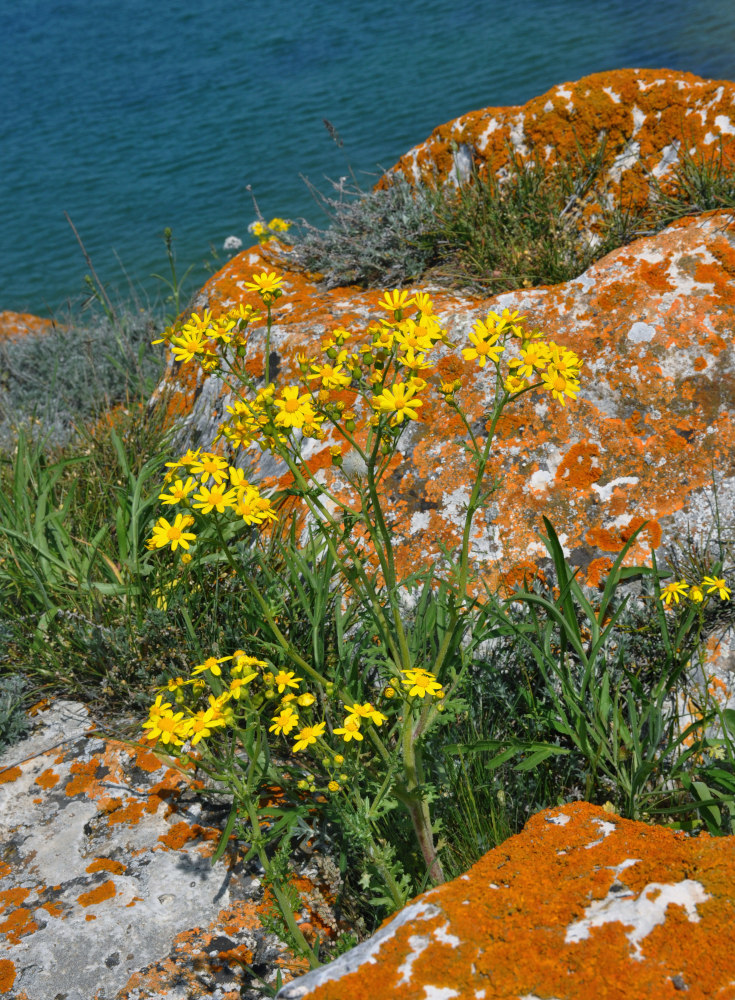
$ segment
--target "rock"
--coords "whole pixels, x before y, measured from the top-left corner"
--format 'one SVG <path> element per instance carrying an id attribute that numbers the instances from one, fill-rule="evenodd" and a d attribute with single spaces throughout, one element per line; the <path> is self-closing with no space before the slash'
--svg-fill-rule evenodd
<path id="1" fill-rule="evenodd" d="M 13 337 L 24 336 L 28 334 L 35 335 L 50 332 L 56 325 L 52 320 L 40 318 L 30 314 L 2 311 L 0 315 L 0 341 Z"/>
<path id="2" fill-rule="evenodd" d="M 695 159 L 717 154 L 722 141 L 723 166 L 732 168 L 735 157 L 735 82 L 706 80 L 689 73 L 651 69 L 622 69 L 593 74 L 575 82 L 561 84 L 522 106 L 485 108 L 464 115 L 435 129 L 428 138 L 405 154 L 394 167 L 412 181 L 461 183 L 473 165 L 503 177 L 512 156 L 535 157 L 545 164 L 575 163 L 580 149 L 588 155 L 605 143 L 598 185 L 605 189 L 611 203 L 643 208 L 652 192 L 651 177 L 664 186 L 678 163 L 682 163 L 686 153 Z M 586 214 L 594 230 L 595 200 L 586 198 Z"/>
<path id="3" fill-rule="evenodd" d="M 588 1000 L 592 997 L 665 999 L 682 994 L 693 1000 L 731 997 L 735 980 L 735 856 L 733 838 L 688 837 L 667 829 L 621 819 L 587 803 L 575 802 L 533 816 L 521 833 L 494 849 L 460 878 L 422 894 L 383 926 L 374 936 L 332 962 L 288 984 L 278 994 L 279 1000 L 432 1000 Z"/>
<path id="4" fill-rule="evenodd" d="M 680 220 L 662 232 L 611 253 L 574 280 L 556 286 L 510 292 L 485 300 L 426 286 L 456 348 L 439 350 L 439 367 L 445 377 L 461 376 L 464 387 L 457 395 L 473 422 L 482 421 L 491 395 L 491 376 L 463 359 L 460 349 L 475 321 L 492 309 L 518 311 L 543 335 L 573 349 L 584 361 L 579 398 L 563 407 L 546 396 L 528 395 L 506 412 L 499 425 L 493 472 L 504 477 L 502 488 L 476 520 L 473 556 L 492 579 L 512 582 L 546 555 L 538 536 L 544 514 L 552 521 L 571 561 L 590 585 L 597 585 L 632 532 L 645 521 L 649 522 L 628 555 L 629 564 L 650 559 L 650 549 L 690 533 L 702 539 L 712 527 L 714 479 L 723 524 L 735 515 L 734 427 L 735 357 L 732 332 L 735 327 L 735 223 L 727 213 L 713 212 Z M 471 470 L 457 442 L 463 428 L 435 394 L 427 402 L 399 445 L 406 463 L 390 481 L 389 509 L 396 519 L 397 561 L 402 570 L 438 555 L 441 544 L 458 544 L 463 502 L 469 497 Z M 296 354 L 317 354 L 324 333 L 340 325 L 360 331 L 379 313 L 380 292 L 354 288 L 327 290 L 308 275 L 283 269 L 285 295 L 276 303 L 272 344 L 281 385 L 296 378 Z M 156 399 L 181 426 L 178 447 L 210 447 L 228 399 L 214 378 L 203 378 L 193 365 L 171 366 Z M 243 287 L 252 274 L 277 265 L 272 252 L 259 246 L 239 255 L 209 281 L 196 303 L 217 313 L 240 301 L 257 302 Z M 311 453 L 309 464 L 329 478 L 328 439 Z M 253 373 L 262 373 L 263 328 L 253 333 Z M 282 484 L 264 462 L 260 472 L 272 485 Z M 259 451 L 249 452 L 257 467 Z"/>
<path id="5" fill-rule="evenodd" d="M 197 794 L 200 783 L 141 744 L 101 737 L 83 705 L 59 700 L 38 714 L 33 734 L 0 757 L 0 994 L 18 1000 L 132 1000 L 261 997 L 245 969 L 251 965 L 271 980 L 279 967 L 286 978 L 307 966 L 294 960 L 274 936 L 261 930 L 259 915 L 265 907 L 257 863 L 242 864 L 243 848 L 233 838 L 223 857 L 212 867 L 211 860 L 229 811 L 229 802 Z M 313 860 L 301 866 L 296 885 L 305 903 L 299 918 L 323 936 L 331 934 L 327 867 Z"/>

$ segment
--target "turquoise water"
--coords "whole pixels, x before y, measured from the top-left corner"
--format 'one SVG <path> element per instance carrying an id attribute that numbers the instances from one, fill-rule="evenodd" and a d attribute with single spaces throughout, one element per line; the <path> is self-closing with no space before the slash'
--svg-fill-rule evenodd
<path id="1" fill-rule="evenodd" d="M 223 263 L 222 241 L 231 234 L 248 241 L 247 226 L 255 217 L 247 188 L 250 184 L 264 214 L 323 221 L 299 174 L 326 190 L 324 178 L 387 167 L 439 124 L 477 107 L 522 103 L 558 83 L 601 70 L 631 66 L 679 69 L 714 78 L 735 79 L 735 2 L 715 0 L 697 6 L 677 0 L 517 0 L 512 4 L 474 0 L 363 0 L 359 4 L 333 0 L 276 0 L 269 5 L 237 0 L 155 0 L 10 0 L 0 19 L 0 309 L 28 310 L 44 316 L 83 292 L 86 265 L 63 213 L 70 214 L 103 281 L 124 286 L 123 268 L 136 288 L 153 296 L 159 286 L 150 273 L 164 270 L 163 228 L 173 228 L 180 270 L 195 262 L 194 283 L 207 277 L 201 265 L 214 245 Z M 322 125 L 325 118 L 336 126 L 345 145 L 339 149 Z"/>

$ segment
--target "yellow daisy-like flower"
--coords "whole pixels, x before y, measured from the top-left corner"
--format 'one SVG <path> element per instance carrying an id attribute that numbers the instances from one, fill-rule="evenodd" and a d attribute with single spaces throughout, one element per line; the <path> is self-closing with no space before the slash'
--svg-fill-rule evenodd
<path id="1" fill-rule="evenodd" d="M 285 387 L 281 394 L 281 398 L 275 400 L 275 405 L 279 411 L 276 415 L 275 421 L 278 426 L 301 428 L 307 419 L 312 419 L 312 397 L 308 394 L 299 395 L 299 386 Z"/>
<path id="2" fill-rule="evenodd" d="M 192 676 L 195 676 L 205 671 L 208 671 L 215 676 L 221 676 L 222 672 L 219 664 L 226 662 L 234 658 L 232 655 L 217 658 L 215 657 L 209 657 L 201 664 L 196 666 L 192 671 Z"/>
<path id="3" fill-rule="evenodd" d="M 165 745 L 182 746 L 188 735 L 188 728 L 184 720 L 183 712 L 175 713 L 166 711 L 151 717 L 143 724 L 143 729 L 149 729 L 148 738 L 157 740 Z"/>
<path id="4" fill-rule="evenodd" d="M 364 737 L 360 730 L 360 718 L 355 715 L 350 715 L 344 719 L 343 727 L 334 729 L 334 734 L 341 736 L 346 743 L 350 742 L 353 739 L 358 742 L 363 741 Z"/>
<path id="5" fill-rule="evenodd" d="M 418 325 L 412 320 L 407 320 L 402 323 L 396 332 L 395 337 L 404 350 L 419 353 L 423 353 L 431 350 L 434 346 L 435 341 L 430 332 L 424 327 Z"/>
<path id="6" fill-rule="evenodd" d="M 678 604 L 680 597 L 685 597 L 689 586 L 684 580 L 670 583 L 661 589 L 660 594 L 660 598 L 667 606 L 671 604 L 672 600 Z"/>
<path id="7" fill-rule="evenodd" d="M 195 494 L 193 507 L 199 509 L 206 514 L 216 509 L 218 513 L 224 513 L 225 509 L 235 508 L 238 500 L 237 491 L 233 489 L 228 490 L 224 484 L 217 484 L 211 487 L 201 486 L 200 492 Z"/>
<path id="8" fill-rule="evenodd" d="M 297 704 L 301 707 L 308 707 L 315 703 L 316 699 L 312 693 L 308 692 L 304 692 L 296 698 Z"/>
<path id="9" fill-rule="evenodd" d="M 261 524 L 267 520 L 277 521 L 277 516 L 271 505 L 269 500 L 261 496 L 256 487 L 247 487 L 239 496 L 234 506 L 235 513 L 241 516 L 246 524 Z"/>
<path id="10" fill-rule="evenodd" d="M 706 589 L 707 594 L 718 593 L 721 600 L 729 600 L 731 595 L 731 588 L 728 587 L 724 578 L 717 578 L 706 576 L 703 579 L 702 584 Z"/>
<path id="11" fill-rule="evenodd" d="M 205 453 L 190 463 L 190 472 L 203 478 L 210 477 L 218 484 L 222 483 L 227 474 L 228 464 L 225 459 L 217 455 L 210 453 Z"/>
<path id="12" fill-rule="evenodd" d="M 557 344 L 553 341 L 549 341 L 547 346 L 549 351 L 549 365 L 559 372 L 572 379 L 578 380 L 579 376 L 579 372 L 583 364 L 582 360 L 572 351 Z"/>
<path id="13" fill-rule="evenodd" d="M 438 683 L 434 674 L 425 670 L 416 668 L 418 669 L 404 670 L 400 671 L 405 674 L 405 678 L 401 680 L 402 684 L 410 688 L 408 693 L 409 697 L 417 696 L 423 698 L 427 693 L 436 697 L 441 697 L 443 694 L 442 686 Z"/>
<path id="14" fill-rule="evenodd" d="M 155 701 L 149 710 L 149 718 L 156 718 L 161 715 L 164 714 L 172 709 L 172 703 L 168 702 L 163 702 L 163 695 L 161 694 L 157 696 Z"/>
<path id="15" fill-rule="evenodd" d="M 153 529 L 153 535 L 148 541 L 149 546 L 153 548 L 161 548 L 170 544 L 173 552 L 180 545 L 185 549 L 189 548 L 190 542 L 196 539 L 196 534 L 184 530 L 194 521 L 189 515 L 177 514 L 173 524 L 169 523 L 166 518 L 160 517 Z"/>
<path id="16" fill-rule="evenodd" d="M 328 783 L 328 790 L 333 793 L 340 790 L 340 784 L 336 781 L 333 780 Z"/>
<path id="17" fill-rule="evenodd" d="M 546 372 L 541 373 L 541 378 L 544 388 L 551 392 L 552 396 L 558 400 L 564 407 L 566 395 L 574 401 L 580 389 L 579 383 L 570 377 L 571 376 L 562 372 L 550 365 Z"/>
<path id="18" fill-rule="evenodd" d="M 279 695 L 282 694 L 286 687 L 297 689 L 303 678 L 299 677 L 296 677 L 293 671 L 288 672 L 281 670 L 275 675 L 273 684 L 277 685 Z"/>
<path id="19" fill-rule="evenodd" d="M 699 603 L 703 602 L 705 596 L 701 586 L 693 585 L 689 591 L 688 595 L 689 599 L 695 603 Z"/>
<path id="20" fill-rule="evenodd" d="M 347 705 L 348 718 L 352 717 L 369 719 L 374 725 L 379 726 L 388 719 L 386 715 L 375 709 L 371 703 Z"/>
<path id="21" fill-rule="evenodd" d="M 301 729 L 293 748 L 294 753 L 304 749 L 308 746 L 315 743 L 317 739 L 322 738 L 326 723 L 323 721 L 313 726 L 308 726 Z"/>
<path id="22" fill-rule="evenodd" d="M 242 677 L 235 677 L 231 679 L 228 693 L 229 693 L 232 699 L 239 700 L 246 687 L 252 680 L 258 676 L 256 672 L 251 672 L 251 673 Z"/>
<path id="23" fill-rule="evenodd" d="M 423 315 L 428 316 L 433 314 L 433 303 L 428 293 L 414 293 L 414 303 L 417 308 Z"/>
<path id="24" fill-rule="evenodd" d="M 346 372 L 341 364 L 333 365 L 327 363 L 323 365 L 313 364 L 311 368 L 311 373 L 307 377 L 308 380 L 320 379 L 323 387 L 329 389 L 334 389 L 343 388 L 349 386 L 351 382 L 351 376 Z"/>
<path id="25" fill-rule="evenodd" d="M 217 717 L 215 711 L 210 707 L 209 709 L 201 710 L 188 720 L 188 735 L 191 741 L 192 746 L 196 746 L 202 739 L 210 736 L 214 728 L 226 725 L 222 716 Z"/>
<path id="26" fill-rule="evenodd" d="M 397 311 L 405 309 L 414 304 L 414 298 L 409 296 L 409 292 L 405 290 L 402 291 L 396 290 L 392 292 L 385 292 L 383 300 L 378 303 L 378 307 L 389 312 L 394 313 Z"/>
<path id="27" fill-rule="evenodd" d="M 475 330 L 469 334 L 469 340 L 474 346 L 470 348 L 462 348 L 462 355 L 468 361 L 477 360 L 479 367 L 483 368 L 489 359 L 496 363 L 504 349 L 504 345 L 498 342 L 498 334 L 494 333 L 490 335 L 483 336 L 483 332 L 487 329 L 479 320 L 475 326 Z"/>
<path id="28" fill-rule="evenodd" d="M 189 494 L 196 484 L 193 478 L 190 475 L 185 482 L 179 478 L 169 489 L 169 492 L 160 494 L 159 499 L 166 505 L 171 505 L 185 501 Z"/>
<path id="29" fill-rule="evenodd" d="M 424 404 L 420 399 L 414 399 L 416 389 L 401 382 L 397 382 L 390 388 L 386 387 L 382 390 L 381 394 L 375 397 L 372 402 L 373 407 L 381 412 L 394 414 L 391 422 L 398 425 L 405 419 L 417 420 L 417 408 Z"/>
<path id="30" fill-rule="evenodd" d="M 264 272 L 258 275 L 253 275 L 251 281 L 245 283 L 245 287 L 250 290 L 257 292 L 266 304 L 267 304 L 283 292 L 281 286 L 283 279 L 274 272 Z"/>
<path id="31" fill-rule="evenodd" d="M 191 362 L 197 355 L 205 354 L 206 344 L 206 339 L 202 333 L 193 331 L 176 337 L 171 338 L 172 352 L 176 361 Z"/>
<path id="32" fill-rule="evenodd" d="M 267 667 L 268 664 L 264 661 L 254 657 L 246 655 L 243 651 L 238 650 L 232 655 L 235 662 L 231 669 L 231 673 L 235 675 L 248 673 L 253 667 Z"/>
<path id="33" fill-rule="evenodd" d="M 548 346 L 541 342 L 529 344 L 527 348 L 521 350 L 521 359 L 513 358 L 508 361 L 509 368 L 513 369 L 512 374 L 518 377 L 533 377 L 534 373 L 545 368 L 550 359 L 550 352 Z"/>
<path id="34" fill-rule="evenodd" d="M 529 385 L 526 379 L 520 378 L 514 375 L 510 375 L 504 380 L 504 385 L 507 391 L 514 393 L 518 392 L 524 389 Z"/>
<path id="35" fill-rule="evenodd" d="M 269 731 L 273 732 L 277 735 L 288 735 L 299 723 L 298 715 L 294 709 L 290 707 L 286 707 L 280 711 L 278 715 L 272 717 L 272 724 L 269 728 Z"/>
<path id="36" fill-rule="evenodd" d="M 243 489 L 249 486 L 250 484 L 246 478 L 244 470 L 234 467 L 229 467 L 229 478 L 231 487 L 238 489 Z"/>

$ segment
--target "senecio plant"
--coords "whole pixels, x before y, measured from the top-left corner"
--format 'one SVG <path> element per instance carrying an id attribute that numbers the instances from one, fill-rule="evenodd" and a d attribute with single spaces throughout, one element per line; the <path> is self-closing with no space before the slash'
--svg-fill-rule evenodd
<path id="1" fill-rule="evenodd" d="M 484 607 L 499 607 L 475 598 L 470 548 L 474 517 L 498 485 L 487 476 L 495 431 L 502 413 L 525 393 L 544 392 L 563 406 L 578 395 L 582 362 L 574 352 L 527 329 L 524 317 L 506 310 L 476 322 L 462 357 L 494 375 L 494 396 L 482 431 L 469 421 L 459 401 L 460 380 L 443 381 L 434 361 L 439 347 L 454 349 L 427 293 L 386 292 L 379 306 L 382 314 L 359 337 L 341 326 L 326 335 L 320 357 L 297 356 L 300 379 L 280 387 L 270 379 L 272 312 L 283 294 L 281 276 L 263 271 L 245 285 L 261 297 L 262 310 L 242 304 L 215 318 L 208 310 L 166 334 L 176 360 L 197 365 L 226 384 L 233 400 L 216 437 L 226 455 L 192 450 L 170 465 L 161 502 L 173 511 L 158 519 L 148 544 L 151 549 L 170 548 L 178 561 L 224 559 L 258 611 L 270 652 L 241 648 L 202 659 L 188 678 L 173 678 L 158 694 L 143 728 L 163 749 L 200 768 L 233 795 L 233 806 L 220 846 L 221 852 L 234 828 L 241 831 L 269 875 L 274 869 L 272 844 L 310 833 L 319 814 L 332 818 L 340 852 L 358 843 L 373 901 L 394 910 L 404 905 L 417 886 L 402 868 L 383 820 L 395 808 L 408 814 L 424 884 L 444 881 L 422 752 L 426 734 L 461 711 L 458 690 L 475 632 Z M 386 476 L 395 464 L 399 442 L 432 393 L 465 427 L 464 447 L 475 471 L 457 552 L 405 579 L 399 579 L 386 500 Z M 276 539 L 293 592 L 313 626 L 313 657 L 301 653 L 280 627 L 277 612 L 243 558 L 245 542 L 266 561 Z M 325 654 L 321 641 L 329 595 L 342 650 L 350 632 L 366 622 L 375 644 L 356 670 Z M 278 461 L 288 488 L 267 496 L 236 462 L 253 444 Z M 406 608 L 407 593 L 415 583 L 424 596 L 441 593 L 441 611 L 422 629 Z M 275 877 L 270 884 L 293 941 L 316 963 L 317 959 L 297 926 L 287 890 Z M 600 749 L 573 734 L 585 708 L 565 716 L 572 741 L 598 761 Z M 315 441 L 328 448 L 333 472 L 329 477 L 310 468 Z M 328 566 L 313 606 L 303 591 L 317 564 Z M 262 378 L 252 351 L 253 330 L 263 337 Z M 532 647 L 542 669 L 551 644 L 539 641 Z M 569 603 L 573 583 L 568 580 L 559 604 Z M 677 588 L 670 585 L 661 596 L 677 598 Z M 571 752 L 554 747 L 537 755 Z M 550 616 L 566 614 L 549 604 Z M 569 681 L 569 699 L 578 697 Z M 725 584 L 712 577 L 705 585 Z"/>

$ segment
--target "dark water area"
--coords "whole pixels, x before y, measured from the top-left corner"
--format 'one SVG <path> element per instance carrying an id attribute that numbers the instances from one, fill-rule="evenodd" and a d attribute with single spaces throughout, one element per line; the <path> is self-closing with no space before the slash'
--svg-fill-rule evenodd
<path id="1" fill-rule="evenodd" d="M 0 14 L 0 308 L 49 315 L 84 292 L 86 265 L 63 212 L 70 215 L 102 280 L 125 291 L 126 275 L 143 296 L 160 294 L 160 284 L 149 276 L 166 268 L 162 231 L 172 227 L 180 271 L 196 264 L 190 282 L 201 284 L 212 245 L 224 264 L 223 240 L 233 234 L 248 242 L 247 225 L 255 219 L 249 184 L 265 217 L 305 218 L 317 225 L 325 221 L 300 175 L 327 191 L 326 175 L 335 179 L 353 169 L 369 188 L 379 166 L 388 167 L 441 123 L 475 108 L 522 103 L 559 83 L 604 70 L 633 66 L 684 70 L 715 79 L 735 79 L 735 2 L 715 0 L 697 6 L 677 0 L 634 2 L 618 0 L 518 0 L 512 4 L 474 0 L 405 0 L 400 4 L 371 0 L 353 4 L 328 0 L 284 0 L 268 5 L 216 0 L 203 4 L 187 0 L 12 0 Z M 322 125 L 325 118 L 335 125 L 345 145 L 339 149 Z"/>

